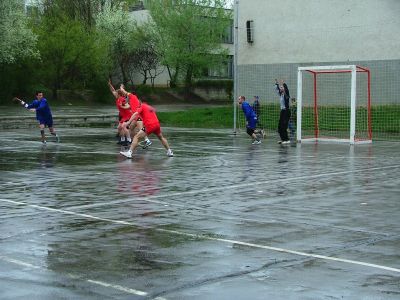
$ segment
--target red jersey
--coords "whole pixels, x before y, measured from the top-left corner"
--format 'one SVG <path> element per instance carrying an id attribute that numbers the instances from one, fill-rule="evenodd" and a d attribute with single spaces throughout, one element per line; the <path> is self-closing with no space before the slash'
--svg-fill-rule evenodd
<path id="1" fill-rule="evenodd" d="M 140 101 L 137 96 L 130 93 L 128 93 L 129 102 L 132 112 L 138 111 L 136 110 L 141 106 Z"/>
<path id="2" fill-rule="evenodd" d="M 151 106 L 146 103 L 142 103 L 140 107 L 137 109 L 137 113 L 138 111 L 140 117 L 143 121 L 144 126 L 147 127 L 151 125 L 158 124 L 159 124 L 159 121 L 155 112 L 155 109 Z"/>
<path id="3" fill-rule="evenodd" d="M 146 103 L 142 103 L 140 107 L 138 108 L 137 112 L 142 120 L 143 121 L 144 129 L 147 135 L 149 135 L 153 133 L 157 135 L 158 137 L 161 133 L 161 130 L 159 121 L 155 112 L 155 109 Z"/>
<path id="4" fill-rule="evenodd" d="M 122 97 L 117 98 L 116 101 L 116 105 L 119 111 L 120 116 L 121 118 L 121 122 L 124 122 L 129 120 L 133 113 L 132 112 L 131 108 L 124 108 L 121 106 L 125 105 L 126 101 L 124 97 L 120 96 Z"/>

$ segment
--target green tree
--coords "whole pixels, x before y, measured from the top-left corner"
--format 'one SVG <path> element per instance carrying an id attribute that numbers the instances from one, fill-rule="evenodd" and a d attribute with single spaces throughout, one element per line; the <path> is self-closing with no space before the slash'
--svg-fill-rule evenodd
<path id="1" fill-rule="evenodd" d="M 102 11 L 97 15 L 96 20 L 97 30 L 106 42 L 109 54 L 115 65 L 117 65 L 122 76 L 122 80 L 124 84 L 128 84 L 128 70 L 134 54 L 135 44 L 135 40 L 133 35 L 136 27 L 135 21 L 130 18 L 127 10 L 120 6 L 105 5 Z"/>
<path id="2" fill-rule="evenodd" d="M 17 95 L 22 96 L 26 93 L 31 83 L 32 77 L 30 75 L 33 70 L 31 67 L 33 61 L 38 61 L 39 57 L 39 52 L 37 48 L 37 37 L 29 27 L 29 21 L 24 12 L 23 1 L 17 0 L 2 0 L 0 3 L 0 90 L 0 102 L 9 102 L 12 97 Z"/>
<path id="3" fill-rule="evenodd" d="M 106 8 L 110 6 L 113 7 L 123 7 L 127 9 L 131 6 L 137 5 L 141 1 L 137 0 L 43 0 L 41 5 L 45 10 L 49 11 L 54 12 L 58 10 L 64 12 L 68 19 L 78 21 L 88 28 L 93 27 L 95 24 L 96 15 L 101 12 Z"/>
<path id="4" fill-rule="evenodd" d="M 5 63 L 10 64 L 15 63 L 18 59 L 31 58 L 39 58 L 39 53 L 36 48 L 37 38 L 28 25 L 28 19 L 25 14 L 24 11 L 23 1 L 17 0 L 10 0 L 4 1 L 0 1 L 0 65 Z"/>
<path id="5" fill-rule="evenodd" d="M 134 33 L 135 47 L 134 55 L 133 55 L 131 63 L 132 65 L 132 70 L 140 73 L 143 77 L 142 84 L 146 84 L 149 78 L 153 87 L 154 87 L 154 81 L 156 77 L 162 73 L 166 68 L 160 65 L 160 59 L 161 55 L 158 51 L 155 37 L 150 29 L 150 25 L 147 23 L 145 23 L 140 26 L 136 26 L 136 29 Z"/>
<path id="6" fill-rule="evenodd" d="M 62 89 L 85 89 L 93 83 L 93 78 L 97 78 L 102 69 L 100 62 L 103 62 L 106 69 L 107 62 L 106 55 L 101 50 L 101 45 L 92 30 L 87 29 L 83 23 L 69 18 L 61 13 L 55 14 L 51 11 L 51 16 L 48 15 L 41 19 L 40 25 L 36 29 L 40 38 L 39 48 L 41 53 L 42 61 L 38 68 L 43 85 L 49 85 L 53 92 L 53 97 L 57 97 L 57 90 Z M 106 76 L 103 79 L 105 83 Z"/>
<path id="7" fill-rule="evenodd" d="M 223 63 L 227 56 L 227 50 L 222 47 L 221 41 L 226 29 L 231 24 L 232 12 L 225 9 L 227 0 L 153 0 L 149 2 L 149 8 L 153 23 L 153 28 L 158 39 L 158 50 L 162 55 L 162 63 L 167 66 L 169 73 L 172 85 L 176 84 L 181 77 L 188 91 L 192 86 L 193 77 L 200 75 L 205 68 Z"/>

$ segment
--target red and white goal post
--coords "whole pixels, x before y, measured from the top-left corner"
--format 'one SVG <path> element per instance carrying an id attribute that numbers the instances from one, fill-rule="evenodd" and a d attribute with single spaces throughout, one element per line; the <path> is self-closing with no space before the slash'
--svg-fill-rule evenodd
<path id="1" fill-rule="evenodd" d="M 297 141 L 300 142 L 312 141 L 317 142 L 343 142 L 352 144 L 363 143 L 372 143 L 371 98 L 370 86 L 371 80 L 369 69 L 355 65 L 336 65 L 334 66 L 322 66 L 298 67 L 297 90 Z"/>

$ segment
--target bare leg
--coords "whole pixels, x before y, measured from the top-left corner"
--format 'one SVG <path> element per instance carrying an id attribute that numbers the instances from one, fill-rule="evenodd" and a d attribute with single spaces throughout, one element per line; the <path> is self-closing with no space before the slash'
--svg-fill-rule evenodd
<path id="1" fill-rule="evenodd" d="M 141 130 L 142 129 L 144 125 L 143 126 L 143 121 L 137 121 L 136 123 L 136 127 L 140 132 Z M 148 138 L 146 134 L 142 137 L 146 140 L 148 139 Z"/>
<path id="2" fill-rule="evenodd" d="M 161 132 L 159 135 L 157 135 L 158 138 L 161 142 L 165 148 L 165 149 L 169 150 L 170 149 L 167 139 L 164 137 L 163 136 Z"/>
<path id="3" fill-rule="evenodd" d="M 121 142 L 121 138 L 123 135 L 123 127 L 121 123 L 119 123 L 117 129 L 118 135 L 120 139 Z"/>
<path id="4" fill-rule="evenodd" d="M 60 142 L 59 136 L 57 134 L 54 128 L 55 127 L 49 127 L 49 132 L 50 130 L 51 135 L 55 136 L 57 142 Z"/>
<path id="5" fill-rule="evenodd" d="M 40 131 L 41 135 L 41 139 L 42 143 L 45 143 L 46 142 L 44 128 L 45 130 L 45 125 L 43 124 L 39 124 Z"/>
<path id="6" fill-rule="evenodd" d="M 145 132 L 142 130 L 140 130 L 133 138 L 132 143 L 130 147 L 131 152 L 135 152 L 134 151 L 137 147 L 139 143 L 139 139 L 144 138 L 142 137 L 146 136 Z"/>

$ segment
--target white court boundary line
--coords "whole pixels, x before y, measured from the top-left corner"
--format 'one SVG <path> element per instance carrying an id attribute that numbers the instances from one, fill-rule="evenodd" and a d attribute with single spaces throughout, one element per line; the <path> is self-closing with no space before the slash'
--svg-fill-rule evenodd
<path id="1" fill-rule="evenodd" d="M 191 237 L 198 239 L 217 241 L 234 245 L 240 245 L 253 248 L 264 249 L 284 253 L 307 257 L 320 259 L 324 260 L 340 262 L 374 268 L 397 273 L 400 273 L 400 269 L 359 261 L 340 258 L 309 253 L 287 249 L 282 248 L 256 244 L 233 240 L 206 236 L 198 234 L 194 234 L 172 230 L 156 228 L 152 228 L 153 230 L 172 234 Z M 0 199 L 0 201 L 18 205 L 22 205 L 38 209 L 43 210 L 77 216 L 90 219 L 112 223 L 145 228 L 144 226 L 140 226 L 131 222 L 93 216 L 88 214 L 78 213 L 70 211 L 31 204 L 27 203 L 4 199 Z"/>
<path id="2" fill-rule="evenodd" d="M 124 292 L 129 294 L 141 296 L 148 296 L 148 293 L 146 292 L 135 289 L 130 288 L 115 284 L 113 284 L 97 280 L 85 279 L 81 276 L 73 274 L 68 273 L 64 275 L 66 275 L 70 278 L 77 280 L 83 280 L 92 284 L 93 284 L 113 289 Z M 2 260 L 6 262 L 15 264 L 20 266 L 25 267 L 32 269 L 36 269 L 40 270 L 45 271 L 46 269 L 23 261 L 11 258 L 1 255 L 0 256 L 0 260 Z M 158 297 L 153 299 L 157 300 L 165 300 L 167 299 L 160 297 Z"/>
<path id="3" fill-rule="evenodd" d="M 168 198 L 176 196 L 189 195 L 193 194 L 206 193 L 231 189 L 241 188 L 245 188 L 251 186 L 256 186 L 268 184 L 273 183 L 279 183 L 289 181 L 293 181 L 307 179 L 313 179 L 330 176 L 350 174 L 353 173 L 360 173 L 368 171 L 384 170 L 385 169 L 400 168 L 400 165 L 394 165 L 392 166 L 376 167 L 357 170 L 351 171 L 345 171 L 326 173 L 314 175 L 306 176 L 291 177 L 279 178 L 256 182 L 236 184 L 225 186 L 221 186 L 212 188 L 208 188 L 196 190 L 166 194 L 151 196 L 144 198 L 139 198 L 120 200 L 109 202 L 100 203 L 84 205 L 70 207 L 71 210 L 78 209 L 94 208 L 98 207 L 124 203 L 138 200 L 147 201 L 151 199 L 164 198 Z"/>

